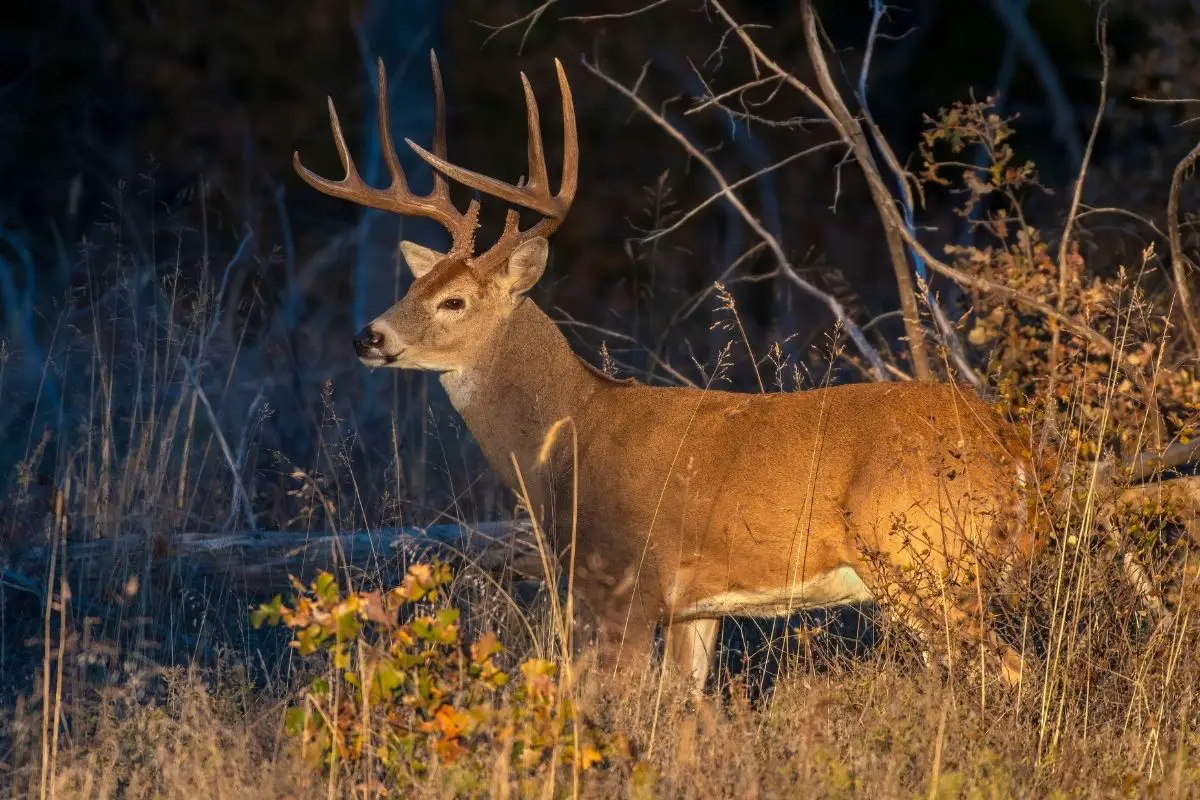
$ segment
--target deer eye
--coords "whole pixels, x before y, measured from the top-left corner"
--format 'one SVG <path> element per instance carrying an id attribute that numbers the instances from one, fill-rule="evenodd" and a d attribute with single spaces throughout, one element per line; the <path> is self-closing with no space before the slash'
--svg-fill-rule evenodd
<path id="1" fill-rule="evenodd" d="M 456 297 L 449 297 L 444 299 L 439 303 L 438 308 L 439 310 L 460 311 L 465 308 L 465 302 L 462 298 Z"/>

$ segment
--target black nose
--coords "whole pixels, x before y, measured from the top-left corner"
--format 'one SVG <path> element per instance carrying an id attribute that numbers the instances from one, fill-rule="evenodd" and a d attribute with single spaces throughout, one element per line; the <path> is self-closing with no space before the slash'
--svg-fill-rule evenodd
<path id="1" fill-rule="evenodd" d="M 360 356 L 364 356 L 368 354 L 373 350 L 377 350 L 383 345 L 383 335 L 378 331 L 369 326 L 367 326 L 354 337 L 353 342 L 356 353 Z"/>

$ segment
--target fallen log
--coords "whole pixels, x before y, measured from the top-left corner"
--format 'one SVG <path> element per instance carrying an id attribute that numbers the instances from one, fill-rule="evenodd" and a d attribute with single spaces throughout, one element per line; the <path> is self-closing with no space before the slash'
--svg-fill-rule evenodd
<path id="1" fill-rule="evenodd" d="M 437 524 L 424 528 L 396 528 L 342 532 L 265 532 L 136 534 L 83 543 L 68 541 L 59 553 L 72 596 L 104 602 L 115 594 L 135 595 L 138 587 L 180 585 L 232 590 L 243 599 L 257 599 L 291 591 L 290 575 L 307 582 L 323 569 L 356 581 L 365 577 L 398 579 L 411 563 L 434 557 L 470 564 L 488 572 L 510 569 L 519 574 L 539 576 L 541 569 L 530 526 L 522 521 Z M 49 546 L 30 549 L 5 575 L 6 587 L 44 594 L 51 554 Z"/>

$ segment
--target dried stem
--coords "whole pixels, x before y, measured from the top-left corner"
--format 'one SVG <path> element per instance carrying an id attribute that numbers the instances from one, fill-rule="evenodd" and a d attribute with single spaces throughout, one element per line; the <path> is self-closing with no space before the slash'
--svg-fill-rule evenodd
<path id="1" fill-rule="evenodd" d="M 843 139 L 852 149 L 856 159 L 862 169 L 882 221 L 897 285 L 914 373 L 918 380 L 931 380 L 933 376 L 929 364 L 916 295 L 903 241 L 895 222 L 887 212 L 890 207 L 894 212 L 894 201 L 883 179 L 861 125 L 846 106 L 830 72 L 817 31 L 817 18 L 810 2 L 804 2 L 801 7 L 807 49 L 823 94 Z"/>
<path id="2" fill-rule="evenodd" d="M 871 366 L 872 376 L 877 380 L 890 380 L 890 375 L 880 354 L 866 339 L 858 325 L 850 318 L 839 301 L 801 277 L 790 264 L 778 239 L 770 233 L 734 192 L 726 179 L 708 156 L 694 145 L 674 126 L 630 89 L 606 74 L 584 58 L 582 62 L 585 68 L 635 104 L 637 108 L 683 146 L 690 156 L 704 167 L 719 187 L 719 192 L 742 217 L 746 223 L 768 246 L 775 258 L 781 274 L 803 291 L 823 302 L 847 333 L 859 351 Z"/>
<path id="3" fill-rule="evenodd" d="M 1200 330 L 1192 304 L 1187 278 L 1187 262 L 1182 250 L 1179 216 L 1179 195 L 1184 175 L 1195 163 L 1200 156 L 1200 144 L 1198 144 L 1179 162 L 1174 171 L 1168 199 L 1167 222 L 1173 274 L 1179 296 L 1180 303 L 1187 325 L 1193 348 L 1200 346 Z"/>
<path id="4" fill-rule="evenodd" d="M 1022 292 L 978 276 L 966 273 L 938 259 L 904 226 L 898 210 L 888 202 L 880 210 L 909 246 L 931 269 L 963 286 L 1009 300 L 1059 323 L 1066 329 L 1086 339 L 1103 353 L 1115 353 L 1114 344 L 1107 337 L 1059 311 L 1052 306 Z M 754 59 L 780 76 L 787 84 L 813 102 L 821 112 L 827 115 L 840 135 L 845 139 L 848 135 L 825 101 L 809 87 L 765 54 L 744 28 L 734 21 L 718 0 L 709 0 L 709 3 L 730 26 Z"/>

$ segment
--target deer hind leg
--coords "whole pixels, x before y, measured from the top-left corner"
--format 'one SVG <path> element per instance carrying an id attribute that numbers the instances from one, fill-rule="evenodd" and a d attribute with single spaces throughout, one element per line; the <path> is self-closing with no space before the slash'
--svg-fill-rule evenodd
<path id="1" fill-rule="evenodd" d="M 664 668 L 686 679 L 694 695 L 703 693 L 713 659 L 720 623 L 719 619 L 700 619 L 684 622 L 677 622 L 664 627 Z"/>
<path id="2" fill-rule="evenodd" d="M 875 581 L 863 576 L 881 608 L 891 620 L 910 632 L 918 639 L 922 661 L 928 666 L 932 661 L 934 649 L 939 647 L 934 635 L 939 629 L 948 634 L 948 645 L 965 642 L 972 645 L 973 653 L 978 653 L 980 645 L 999 657 L 999 675 L 1003 683 L 1014 688 L 1022 679 L 1024 660 L 1016 650 L 1000 638 L 982 619 L 982 612 L 978 597 L 955 596 L 952 592 L 935 594 L 912 589 L 893 581 L 883 581 L 877 572 L 865 570 Z M 950 656 L 946 653 L 942 661 Z"/>
<path id="3" fill-rule="evenodd" d="M 996 632 L 983 621 L 984 611 L 978 597 L 967 599 L 959 599 L 947 598 L 945 614 L 948 624 L 957 627 L 961 637 L 974 646 L 975 654 L 986 654 L 989 649 L 999 660 L 999 677 L 1008 687 L 1015 687 L 1021 682 L 1024 670 L 1025 660 L 1012 646 L 1002 640 Z"/>

